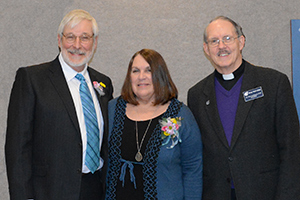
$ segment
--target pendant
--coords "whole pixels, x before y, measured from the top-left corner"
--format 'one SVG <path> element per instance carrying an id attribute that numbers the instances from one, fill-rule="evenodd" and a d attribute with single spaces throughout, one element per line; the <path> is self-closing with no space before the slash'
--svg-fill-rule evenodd
<path id="1" fill-rule="evenodd" d="M 143 158 L 142 154 L 138 151 L 135 156 L 136 161 L 140 162 Z"/>

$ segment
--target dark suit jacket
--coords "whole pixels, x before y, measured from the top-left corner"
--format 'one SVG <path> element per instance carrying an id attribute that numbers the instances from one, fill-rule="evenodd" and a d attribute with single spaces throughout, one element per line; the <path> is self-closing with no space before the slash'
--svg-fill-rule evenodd
<path id="1" fill-rule="evenodd" d="M 74 200 L 79 198 L 81 180 L 82 156 L 82 144 L 81 135 L 74 105 L 70 92 L 57 57 L 54 61 L 24 68 L 20 68 L 17 72 L 10 99 L 8 111 L 7 130 L 5 149 L 7 172 L 10 196 L 12 200 L 18 200 L 30 198 L 37 200 L 55 200 L 59 199 L 70 200 Z M 112 96 L 113 88 L 110 78 L 88 67 L 88 71 L 92 82 L 94 81 L 103 82 L 106 86 L 105 95 L 100 97 L 97 92 L 100 105 L 104 120 L 104 131 L 101 155 L 106 164 L 107 154 L 108 114 L 107 105 Z M 106 166 L 103 167 L 104 175 Z"/>
<path id="2" fill-rule="evenodd" d="M 214 73 L 205 78 L 190 89 L 188 93 L 188 105 L 193 113 L 200 128 L 203 144 L 203 161 L 204 165 L 203 186 L 203 200 L 230 200 L 231 183 L 232 179 L 236 190 L 237 198 L 243 200 L 275 200 L 300 199 L 300 155 L 299 122 L 290 84 L 286 75 L 271 69 L 254 66 L 246 62 L 233 132 L 231 146 L 229 146 L 222 126 L 217 107 L 216 97 L 214 83 Z M 261 86 L 265 96 L 245 103 L 242 92 Z"/>

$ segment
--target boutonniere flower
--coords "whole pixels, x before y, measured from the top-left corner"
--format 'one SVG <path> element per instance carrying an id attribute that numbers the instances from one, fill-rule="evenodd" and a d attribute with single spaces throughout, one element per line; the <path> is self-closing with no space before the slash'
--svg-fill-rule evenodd
<path id="1" fill-rule="evenodd" d="M 105 95 L 104 88 L 106 88 L 106 85 L 102 82 L 93 81 L 93 85 L 96 90 L 100 95 L 100 96 L 104 96 Z"/>
<path id="2" fill-rule="evenodd" d="M 173 118 L 167 117 L 169 118 L 164 118 L 161 120 L 159 122 L 161 126 L 162 133 L 161 136 L 163 140 L 166 139 L 166 141 L 162 144 L 163 146 L 168 144 L 171 140 L 172 143 L 170 147 L 166 147 L 168 148 L 172 148 L 180 142 L 181 142 L 181 140 L 180 135 L 178 130 L 181 125 L 181 122 L 182 118 L 180 117 Z"/>

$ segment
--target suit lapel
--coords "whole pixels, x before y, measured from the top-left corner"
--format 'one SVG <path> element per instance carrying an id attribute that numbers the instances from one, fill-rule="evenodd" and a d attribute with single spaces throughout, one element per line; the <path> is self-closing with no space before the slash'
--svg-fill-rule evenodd
<path id="1" fill-rule="evenodd" d="M 101 96 L 95 88 L 94 88 L 97 98 L 99 102 L 102 115 L 104 123 L 104 127 L 102 145 L 100 155 L 104 160 L 107 160 L 107 144 L 108 126 L 108 113 L 107 104 L 108 98 L 107 100 L 108 95 L 106 89 L 104 88 L 105 95 L 103 96 Z M 93 70 L 90 70 L 89 66 L 87 70 L 88 70 L 89 74 L 92 83 L 93 85 L 93 81 L 95 81 L 99 82 L 99 76 L 96 75 Z"/>
<path id="2" fill-rule="evenodd" d="M 205 90 L 204 88 L 204 93 L 206 97 L 205 101 L 206 105 L 205 109 L 208 116 L 208 118 L 215 131 L 216 134 L 222 142 L 228 149 L 229 147 L 228 142 L 226 138 L 225 134 L 220 118 L 217 106 L 214 82 L 214 73 L 212 73 L 206 83 Z"/>
<path id="3" fill-rule="evenodd" d="M 247 61 L 245 64 L 245 69 L 243 77 L 241 89 L 239 99 L 238 106 L 236 114 L 235 121 L 232 138 L 231 145 L 231 149 L 235 144 L 241 132 L 248 115 L 248 114 L 253 103 L 253 101 L 246 102 L 244 101 L 243 92 L 247 91 L 254 88 L 258 86 L 256 82 L 255 81 L 255 75 L 252 71 L 252 67 Z"/>
<path id="4" fill-rule="evenodd" d="M 104 102 L 103 102 L 101 97 L 98 91 L 94 88 L 97 98 L 99 102 L 101 111 L 103 116 L 103 118 L 106 118 L 105 117 L 107 114 L 107 109 L 104 109 Z M 93 72 L 93 71 L 88 68 L 89 75 L 92 83 L 92 85 L 94 81 L 100 82 L 98 81 L 100 80 L 97 80 L 96 76 Z M 106 119 L 104 119 L 104 120 L 106 121 Z"/>
<path id="5" fill-rule="evenodd" d="M 80 130 L 78 121 L 75 108 L 72 97 L 65 79 L 61 66 L 57 57 L 52 63 L 52 65 L 49 69 L 50 73 L 49 72 L 49 77 L 52 82 L 53 85 L 56 90 L 61 98 L 72 121 L 78 132 L 80 133 Z"/>

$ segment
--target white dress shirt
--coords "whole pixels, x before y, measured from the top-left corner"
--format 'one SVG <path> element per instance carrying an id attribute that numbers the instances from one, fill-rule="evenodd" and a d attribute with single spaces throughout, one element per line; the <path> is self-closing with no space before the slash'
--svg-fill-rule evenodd
<path id="1" fill-rule="evenodd" d="M 75 77 L 78 72 L 77 72 L 70 67 L 63 59 L 62 55 L 60 52 L 59 59 L 60 63 L 67 83 L 72 96 L 75 107 L 80 129 L 82 141 L 83 160 L 82 167 L 82 173 L 89 173 L 90 171 L 86 165 L 85 166 L 85 161 L 87 142 L 86 126 L 85 125 L 84 116 L 82 108 L 81 100 L 79 91 L 80 81 L 76 78 Z M 87 69 L 87 64 L 82 72 L 80 72 L 84 77 L 86 81 L 92 96 L 97 116 L 99 131 L 99 141 L 100 147 L 99 145 L 99 150 L 101 149 L 103 134 L 103 129 L 104 125 L 103 118 L 98 99 L 97 98 L 95 91 L 91 82 Z M 100 158 L 100 165 L 98 169 L 102 168 L 103 164 L 103 160 L 104 159 Z"/>

